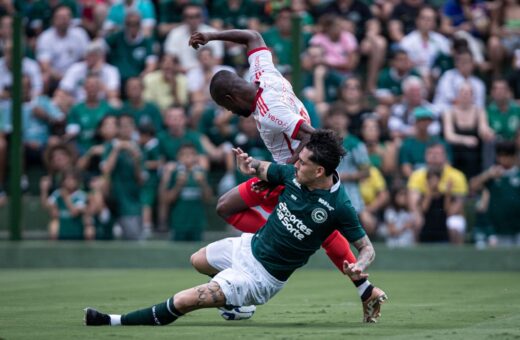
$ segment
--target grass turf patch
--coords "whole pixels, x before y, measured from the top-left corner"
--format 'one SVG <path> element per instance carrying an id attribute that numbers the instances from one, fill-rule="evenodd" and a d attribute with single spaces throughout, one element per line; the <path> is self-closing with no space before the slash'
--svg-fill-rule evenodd
<path id="1" fill-rule="evenodd" d="M 205 277 L 190 270 L 143 270 L 139 269 L 121 270 L 98 269 L 85 270 L 65 269 L 61 270 L 0 270 L 0 338 L 7 339 L 162 339 L 166 338 L 191 339 L 234 339 L 247 338 L 270 339 L 330 339 L 344 337 L 351 339 L 395 338 L 400 339 L 440 338 L 449 339 L 520 339 L 520 273 L 422 272 L 373 272 L 370 279 L 388 293 L 389 301 L 383 306 L 381 323 L 371 325 L 361 324 L 361 306 L 355 288 L 334 270 L 302 270 L 293 275 L 285 288 L 267 304 L 259 307 L 252 320 L 232 322 L 223 321 L 215 310 L 196 311 L 166 327 L 84 327 L 82 321 L 84 307 L 89 306 L 111 313 L 124 313 L 163 301 L 175 292 L 208 281 Z"/>

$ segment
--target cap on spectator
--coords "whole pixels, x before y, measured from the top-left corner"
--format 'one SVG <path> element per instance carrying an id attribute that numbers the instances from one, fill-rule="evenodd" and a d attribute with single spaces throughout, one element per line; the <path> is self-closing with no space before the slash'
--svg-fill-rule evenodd
<path id="1" fill-rule="evenodd" d="M 434 117 L 432 112 L 428 109 L 422 106 L 419 106 L 413 110 L 413 113 L 416 120 L 428 119 L 432 120 L 433 118 Z"/>
<path id="2" fill-rule="evenodd" d="M 105 54 L 106 52 L 106 48 L 105 43 L 99 40 L 95 40 L 97 41 L 93 41 L 87 46 L 86 51 L 87 54 L 92 53 Z"/>

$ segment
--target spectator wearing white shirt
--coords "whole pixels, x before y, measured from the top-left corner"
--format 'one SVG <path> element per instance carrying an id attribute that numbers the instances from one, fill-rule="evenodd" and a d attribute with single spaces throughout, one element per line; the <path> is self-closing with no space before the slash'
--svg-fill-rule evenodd
<path id="1" fill-rule="evenodd" d="M 435 32 L 436 24 L 436 13 L 434 9 L 428 6 L 424 6 L 419 12 L 416 22 L 417 29 L 406 35 L 400 42 L 400 47 L 405 50 L 413 63 L 415 68 L 419 71 L 422 77 L 429 77 L 431 69 L 437 56 L 440 54 L 450 55 L 450 43 L 448 39 L 441 34 Z"/>
<path id="2" fill-rule="evenodd" d="M 71 20 L 72 14 L 68 7 L 61 5 L 56 8 L 53 14 L 53 23 L 51 27 L 43 32 L 37 39 L 36 52 L 37 59 L 42 69 L 44 84 L 47 91 L 52 92 L 53 88 L 61 79 L 68 68 L 73 64 L 83 58 L 90 39 L 87 34 L 82 28 L 76 27 L 71 27 Z"/>
<path id="3" fill-rule="evenodd" d="M 191 97 L 192 106 L 191 113 L 191 118 L 195 121 L 191 122 L 196 125 L 202 113 L 212 101 L 209 91 L 209 84 L 213 75 L 222 70 L 226 70 L 232 72 L 236 71 L 231 67 L 218 64 L 218 60 L 214 57 L 213 52 L 210 48 L 204 47 L 197 51 L 199 65 L 189 70 L 187 76 L 188 89 Z"/>
<path id="4" fill-rule="evenodd" d="M 0 58 L 0 100 L 6 100 L 11 98 L 11 88 L 13 84 L 13 80 L 11 68 L 12 68 L 12 50 L 13 46 L 11 41 L 5 41 L 4 52 L 4 57 Z M 31 93 L 34 97 L 43 93 L 43 85 L 41 71 L 38 63 L 31 59 L 26 57 L 22 58 L 22 74 L 30 78 L 31 84 Z"/>
<path id="5" fill-rule="evenodd" d="M 216 30 L 210 26 L 203 23 L 203 16 L 202 9 L 199 5 L 190 4 L 185 7 L 183 13 L 183 23 L 169 32 L 164 44 L 164 51 L 168 54 L 177 56 L 182 67 L 187 71 L 199 65 L 199 62 L 197 58 L 197 51 L 190 47 L 188 43 L 193 32 L 216 32 Z M 224 55 L 224 46 L 222 41 L 211 41 L 206 46 L 212 49 L 214 57 L 218 60 L 218 64 L 220 64 Z"/>
<path id="6" fill-rule="evenodd" d="M 69 68 L 60 82 L 57 90 L 54 96 L 55 101 L 60 107 L 66 111 L 74 104 L 85 100 L 86 96 L 84 85 L 86 79 L 88 75 L 97 75 L 101 81 L 104 88 L 102 92 L 107 98 L 110 104 L 115 107 L 120 106 L 120 75 L 118 69 L 105 61 L 106 48 L 102 42 L 98 41 L 92 43 L 87 47 L 85 60 L 75 63 Z"/>
<path id="7" fill-rule="evenodd" d="M 480 79 L 473 75 L 475 64 L 471 52 L 468 50 L 460 50 L 455 57 L 455 68 L 445 72 L 438 82 L 434 99 L 434 104 L 444 111 L 451 108 L 456 98 L 458 90 L 463 83 L 467 82 L 471 85 L 473 94 L 473 103 L 479 108 L 485 108 L 486 91 L 484 82 Z"/>
<path id="8" fill-rule="evenodd" d="M 391 107 L 391 114 L 388 125 L 391 135 L 396 138 L 404 138 L 415 134 L 415 117 L 413 113 L 414 109 L 418 107 L 423 107 L 430 111 L 433 115 L 431 124 L 428 127 L 428 133 L 431 137 L 439 134 L 441 129 L 440 118 L 440 110 L 426 100 L 427 92 L 424 82 L 421 78 L 414 76 L 410 76 L 404 80 L 402 85 L 403 93 L 402 100 Z"/>

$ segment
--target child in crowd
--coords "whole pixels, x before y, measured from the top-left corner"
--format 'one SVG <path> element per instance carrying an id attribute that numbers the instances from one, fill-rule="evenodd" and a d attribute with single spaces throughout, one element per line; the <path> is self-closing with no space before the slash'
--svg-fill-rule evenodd
<path id="1" fill-rule="evenodd" d="M 390 247 L 403 247 L 415 245 L 415 237 L 413 227 L 414 227 L 412 214 L 408 211 L 407 202 L 407 189 L 401 186 L 400 188 L 394 189 L 391 195 L 391 205 L 384 211 L 384 218 L 386 229 L 386 244 Z"/>
<path id="2" fill-rule="evenodd" d="M 170 229 L 172 233 L 172 240 L 177 241 L 198 241 L 202 240 L 202 235 L 207 223 L 204 203 L 206 203 L 212 198 L 212 191 L 207 181 L 207 173 L 199 163 L 196 147 L 192 144 L 184 144 L 179 149 L 177 155 L 177 163 L 169 163 L 165 166 L 160 186 L 161 198 L 164 204 L 170 207 Z"/>
<path id="3" fill-rule="evenodd" d="M 87 194 L 83 191 L 79 189 L 81 182 L 81 174 L 72 168 L 64 173 L 59 189 L 55 190 L 49 198 L 49 204 L 51 208 L 52 217 L 58 221 L 57 225 L 51 224 L 55 227 L 49 229 L 51 239 L 68 240 L 92 240 L 95 236 L 95 230 L 93 226 L 87 222 L 88 220 L 86 213 L 87 199 Z"/>

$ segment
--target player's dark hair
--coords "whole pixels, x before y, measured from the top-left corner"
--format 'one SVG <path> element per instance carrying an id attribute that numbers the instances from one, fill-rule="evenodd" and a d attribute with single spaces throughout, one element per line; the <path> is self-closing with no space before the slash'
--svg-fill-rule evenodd
<path id="1" fill-rule="evenodd" d="M 313 132 L 309 142 L 304 146 L 313 154 L 308 158 L 313 162 L 325 168 L 326 177 L 332 174 L 338 166 L 343 156 L 345 156 L 346 152 L 342 145 L 342 141 L 334 131 L 325 129 L 318 129 Z"/>
<path id="2" fill-rule="evenodd" d="M 499 156 L 515 156 L 517 151 L 515 143 L 511 141 L 502 141 L 497 143 L 495 147 L 496 155 Z"/>

